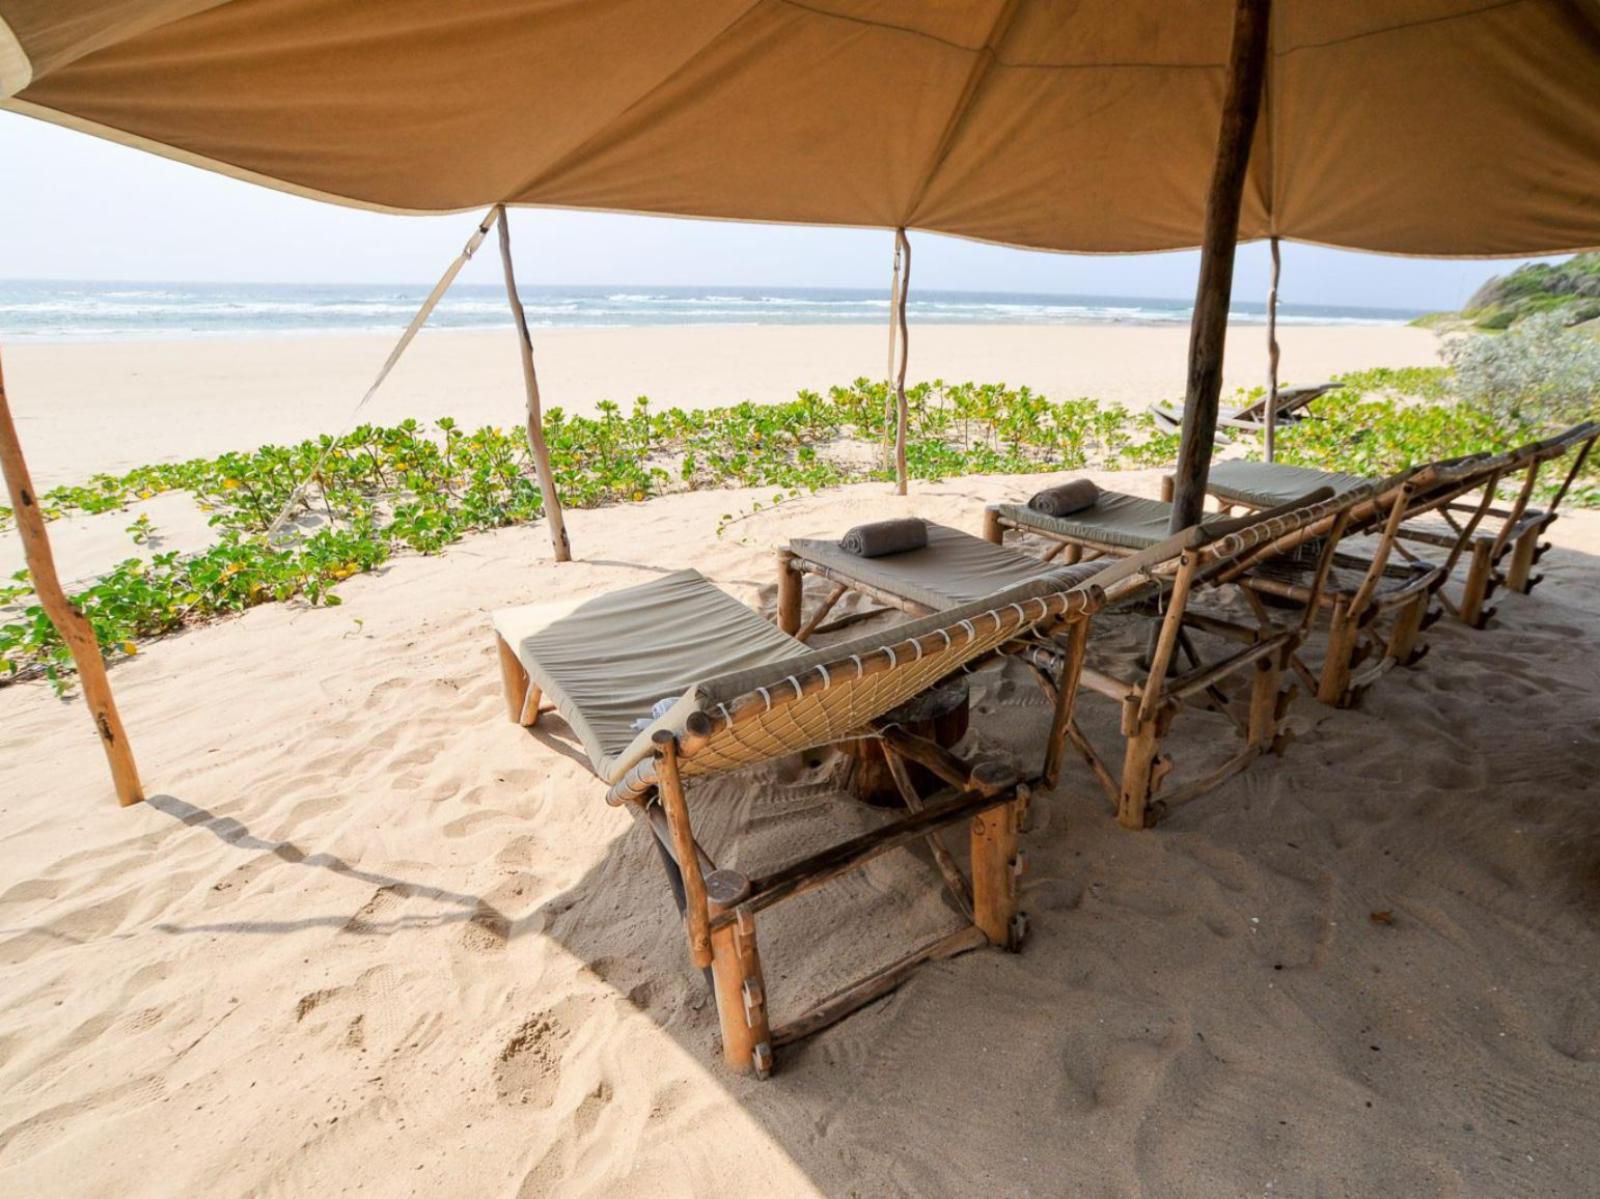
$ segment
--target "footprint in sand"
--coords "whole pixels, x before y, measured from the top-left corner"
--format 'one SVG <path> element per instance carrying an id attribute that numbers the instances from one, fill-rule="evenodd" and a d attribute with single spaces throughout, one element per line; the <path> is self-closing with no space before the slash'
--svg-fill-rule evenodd
<path id="1" fill-rule="evenodd" d="M 462 947 L 475 952 L 490 953 L 505 949 L 510 935 L 510 920 L 496 908 L 480 900 L 471 916 L 465 923 L 460 939 Z"/>
<path id="2" fill-rule="evenodd" d="M 584 1018 L 588 1000 L 574 997 L 529 1017 L 516 1029 L 498 1054 L 493 1071 L 496 1092 L 504 1103 L 547 1107 L 553 1102 L 561 1081 L 563 1051 L 575 1028 Z"/>

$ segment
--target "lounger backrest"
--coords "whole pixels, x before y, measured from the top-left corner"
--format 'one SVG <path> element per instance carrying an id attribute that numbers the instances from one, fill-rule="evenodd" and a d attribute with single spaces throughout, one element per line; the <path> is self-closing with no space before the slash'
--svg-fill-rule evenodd
<path id="1" fill-rule="evenodd" d="M 1323 395 L 1344 385 L 1334 382 L 1279 390 L 1275 412 L 1280 417 L 1293 414 L 1308 406 Z"/>
<path id="2" fill-rule="evenodd" d="M 1097 583 L 1077 581 L 1086 572 L 1082 567 L 1062 570 L 1063 589 L 1040 596 L 1032 583 L 982 600 L 768 666 L 700 682 L 682 702 L 691 709 L 681 720 L 679 770 L 686 776 L 730 770 L 846 738 L 941 680 L 1035 626 L 1091 615 L 1105 599 Z M 655 762 L 644 756 L 614 783 L 608 798 L 617 801 L 637 796 L 655 784 Z"/>

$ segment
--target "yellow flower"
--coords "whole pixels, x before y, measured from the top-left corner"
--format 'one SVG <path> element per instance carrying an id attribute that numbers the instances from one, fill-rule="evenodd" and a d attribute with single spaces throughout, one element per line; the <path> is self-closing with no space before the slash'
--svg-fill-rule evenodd
<path id="1" fill-rule="evenodd" d="M 125 641 L 121 647 L 124 652 L 131 656 L 136 655 L 138 651 L 136 644 L 131 641 Z"/>
<path id="2" fill-rule="evenodd" d="M 237 489 L 240 485 L 239 481 L 235 479 L 230 478 L 224 480 L 222 485 L 225 490 L 230 490 Z"/>

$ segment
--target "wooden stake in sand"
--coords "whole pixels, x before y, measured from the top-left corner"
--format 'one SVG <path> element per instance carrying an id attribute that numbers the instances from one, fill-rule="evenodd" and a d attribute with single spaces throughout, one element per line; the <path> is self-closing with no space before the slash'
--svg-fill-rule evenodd
<path id="1" fill-rule="evenodd" d="M 908 361 L 908 332 L 906 314 L 906 301 L 911 271 L 911 251 L 905 228 L 896 229 L 897 258 L 903 259 L 903 266 L 895 299 L 899 332 L 900 354 L 895 384 L 896 406 L 896 494 L 903 496 L 907 494 L 907 436 L 908 416 L 905 383 Z"/>
<path id="2" fill-rule="evenodd" d="M 543 434 L 541 400 L 535 368 L 530 334 L 515 280 L 508 216 L 504 205 L 497 205 L 500 249 L 508 301 L 519 336 L 521 362 L 527 398 L 527 429 L 556 562 L 571 561 L 571 553 L 559 497 L 551 470 L 547 445 Z"/>
<path id="3" fill-rule="evenodd" d="M 0 469 L 5 477 L 19 534 L 23 541 L 27 566 L 42 608 L 69 649 L 77 669 L 81 687 L 109 763 L 119 802 L 123 807 L 141 802 L 145 797 L 132 753 L 111 692 L 102 654 L 89 620 L 71 604 L 58 579 L 45 523 L 36 502 L 34 488 L 21 449 L 0 373 Z"/>
<path id="4" fill-rule="evenodd" d="M 1264 447 L 1266 461 L 1271 462 L 1275 460 L 1275 432 L 1277 416 L 1279 359 L 1280 355 L 1276 329 L 1276 318 L 1281 262 L 1279 239 L 1274 235 L 1270 240 L 1271 264 L 1271 278 L 1267 306 L 1268 376 L 1268 394 L 1265 412 Z"/>
<path id="5" fill-rule="evenodd" d="M 1236 0 L 1234 27 L 1216 157 L 1206 204 L 1200 267 L 1191 327 L 1187 387 L 1170 528 L 1176 533 L 1201 519 L 1214 443 L 1242 192 L 1262 97 L 1269 36 L 1270 0 Z"/>

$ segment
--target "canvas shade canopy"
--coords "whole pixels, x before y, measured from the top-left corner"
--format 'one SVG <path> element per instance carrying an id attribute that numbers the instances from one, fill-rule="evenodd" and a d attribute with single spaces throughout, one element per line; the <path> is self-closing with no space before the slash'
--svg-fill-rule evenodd
<path id="1" fill-rule="evenodd" d="M 923 229 L 1034 248 L 1108 253 L 1198 246 L 1224 88 L 1234 0 L 546 0 L 385 0 L 0 0 L 0 94 L 6 107 L 230 173 L 335 201 L 405 211 L 451 211 L 501 202 L 765 221 Z M 1265 81 L 1238 236 L 1280 237 L 1383 252 L 1445 256 L 1553 253 L 1600 244 L 1600 0 L 1279 0 L 1272 6 Z"/>

